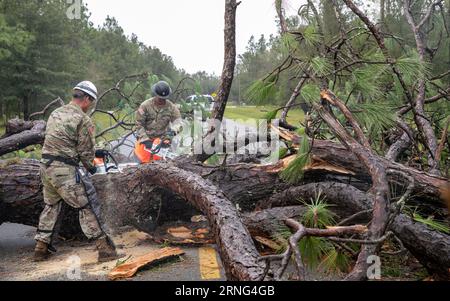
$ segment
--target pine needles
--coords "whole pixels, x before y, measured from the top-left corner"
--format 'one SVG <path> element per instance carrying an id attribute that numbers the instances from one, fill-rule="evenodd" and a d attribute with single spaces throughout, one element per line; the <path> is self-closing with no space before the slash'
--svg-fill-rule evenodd
<path id="1" fill-rule="evenodd" d="M 303 179 L 305 167 L 310 163 L 310 146 L 308 137 L 305 134 L 302 138 L 299 150 L 298 151 L 297 156 L 289 165 L 286 169 L 282 171 L 280 175 L 283 180 L 291 184 L 295 184 L 300 182 Z"/>

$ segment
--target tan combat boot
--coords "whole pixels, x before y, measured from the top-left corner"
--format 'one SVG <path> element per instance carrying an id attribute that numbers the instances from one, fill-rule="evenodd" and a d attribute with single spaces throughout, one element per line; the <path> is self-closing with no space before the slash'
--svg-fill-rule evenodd
<path id="1" fill-rule="evenodd" d="M 103 237 L 105 238 L 101 238 L 96 241 L 96 245 L 98 252 L 98 261 L 99 263 L 111 261 L 119 258 L 119 256 L 116 251 L 115 246 L 113 245 L 109 242 L 107 237 Z"/>
<path id="2" fill-rule="evenodd" d="M 47 260 L 50 255 L 50 253 L 48 249 L 48 244 L 45 243 L 38 240 L 35 249 L 34 257 L 34 261 L 38 262 Z"/>

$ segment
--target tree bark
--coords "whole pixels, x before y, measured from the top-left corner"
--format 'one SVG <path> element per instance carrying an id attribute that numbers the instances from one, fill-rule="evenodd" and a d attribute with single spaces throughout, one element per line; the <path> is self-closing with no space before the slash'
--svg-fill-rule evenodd
<path id="1" fill-rule="evenodd" d="M 224 50 L 224 64 L 218 93 L 211 116 L 210 123 L 205 141 L 214 145 L 216 137 L 213 135 L 221 129 L 216 127 L 216 121 L 222 122 L 233 82 L 236 63 L 236 14 L 237 8 L 240 3 L 235 0 L 225 0 L 225 19 L 224 42 L 225 49 Z M 202 149 L 201 153 L 196 155 L 196 160 L 200 162 L 206 161 L 211 155 L 205 153 L 203 149 Z"/>
<path id="2" fill-rule="evenodd" d="M 120 174 L 113 174 L 93 177 L 101 203 L 102 220 L 106 229 L 110 230 L 126 223 L 136 225 L 142 229 L 149 226 L 159 214 L 162 200 L 158 198 L 155 189 L 159 188 L 168 190 L 178 195 L 207 216 L 216 240 L 228 280 L 257 280 L 262 277 L 264 270 L 259 261 L 259 255 L 247 229 L 243 224 L 239 213 L 234 205 L 227 198 L 224 193 L 211 182 L 195 174 L 166 163 L 156 163 L 130 169 Z M 19 222 L 35 226 L 42 207 L 41 187 L 38 174 L 39 166 L 35 161 L 28 161 L 25 166 L 14 164 L 0 169 L 2 210 L 5 214 L 1 221 Z M 166 198 L 165 202 L 171 202 Z"/>
<path id="3" fill-rule="evenodd" d="M 198 187 L 191 180 L 194 174 L 196 179 L 208 179 L 223 190 L 228 200 L 245 212 L 243 222 L 252 234 L 265 233 L 271 235 L 283 222 L 276 219 L 284 215 L 290 218 L 302 215 L 303 210 L 297 199 L 310 200 L 321 190 L 327 201 L 336 205 L 332 209 L 339 217 L 347 217 L 357 212 L 370 209 L 372 201 L 365 192 L 361 191 L 350 185 L 342 183 L 312 183 L 297 187 L 289 187 L 279 181 L 277 174 L 268 172 L 268 168 L 249 164 L 243 164 L 222 168 L 203 167 L 199 164 L 185 163 L 184 166 L 189 172 L 184 171 L 185 179 L 172 178 L 167 180 L 167 165 L 156 164 L 130 170 L 123 174 L 98 175 L 93 178 L 101 203 L 102 221 L 108 231 L 113 232 L 125 225 L 131 225 L 141 230 L 150 232 L 158 225 L 158 221 L 188 220 L 199 212 L 186 204 L 183 198 L 192 198 L 183 192 Z M 33 160 L 27 160 L 23 163 L 15 162 L 0 168 L 0 222 L 10 222 L 36 226 L 43 207 L 41 185 L 39 175 L 39 164 Z M 450 245 L 448 236 L 428 229 L 425 225 L 413 222 L 409 217 L 402 217 L 394 221 L 392 229 L 400 239 L 405 240 L 405 245 L 431 272 L 447 265 L 450 256 L 443 256 L 442 252 L 449 252 L 450 248 L 444 247 Z M 70 237 L 81 232 L 78 225 L 76 211 L 67 208 L 60 227 L 62 235 Z M 365 222 L 371 217 L 366 215 L 354 223 Z M 162 189 L 154 184 L 160 185 L 159 181 L 169 181 L 162 186 L 169 189 Z M 155 166 L 159 166 L 149 177 L 147 171 Z M 293 205 L 294 208 L 276 208 L 266 211 L 272 207 L 284 207 Z M 195 207 L 203 211 L 204 207 L 199 203 Z M 172 172 L 181 170 L 171 167 Z M 181 191 L 181 198 L 175 194 Z M 255 208 L 262 212 L 252 212 Z M 183 183 L 188 187 L 179 187 Z M 402 219 L 409 221 L 405 224 Z"/>
<path id="4" fill-rule="evenodd" d="M 403 243 L 406 248 L 427 268 L 430 273 L 437 275 L 439 279 L 450 279 L 450 275 L 448 267 L 450 266 L 450 236 L 440 232 L 432 230 L 425 225 L 414 221 L 408 216 L 404 214 L 400 214 L 393 222 L 390 229 Z M 308 200 L 315 197 L 320 191 L 326 199 L 328 203 L 335 205 L 331 208 L 337 214 L 342 217 L 346 217 L 356 213 L 371 210 L 374 202 L 370 195 L 351 186 L 340 183 L 324 182 L 322 183 L 314 183 L 296 187 L 293 187 L 275 195 L 271 199 L 259 203 L 258 206 L 261 210 L 282 206 L 293 206 L 298 204 L 298 199 Z M 370 220 L 371 214 L 367 213 L 352 221 L 352 223 L 364 223 Z"/>
<path id="5" fill-rule="evenodd" d="M 6 129 L 6 133 L 0 141 L 0 156 L 12 152 L 19 150 L 31 145 L 43 144 L 45 136 L 45 132 L 46 124 L 44 121 L 24 122 L 15 118 L 14 120 L 8 122 Z"/>

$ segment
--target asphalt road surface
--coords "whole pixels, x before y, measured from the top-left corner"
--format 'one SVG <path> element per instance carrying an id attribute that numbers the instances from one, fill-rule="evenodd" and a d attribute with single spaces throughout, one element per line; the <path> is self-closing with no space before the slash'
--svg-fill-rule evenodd
<path id="1" fill-rule="evenodd" d="M 103 264 L 96 264 L 96 253 L 94 244 L 75 242 L 61 242 L 56 245 L 58 252 L 45 262 L 37 263 L 32 261 L 34 242 L 33 237 L 35 233 L 35 228 L 14 224 L 2 224 L 0 228 L 0 281 L 18 280 L 31 281 L 92 281 L 108 281 L 107 275 L 116 265 L 116 261 Z M 138 272 L 134 277 L 124 281 L 212 281 L 225 280 L 222 266 L 214 246 L 203 246 L 198 248 L 188 247 L 180 247 L 186 253 L 179 258 L 147 268 Z M 163 247 L 152 242 L 147 234 L 130 230 L 113 238 L 121 253 L 131 260 Z"/>

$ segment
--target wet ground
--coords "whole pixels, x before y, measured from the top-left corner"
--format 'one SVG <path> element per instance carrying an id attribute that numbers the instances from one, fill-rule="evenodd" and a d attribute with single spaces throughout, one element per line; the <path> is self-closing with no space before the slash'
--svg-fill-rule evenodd
<path id="1" fill-rule="evenodd" d="M 58 252 L 45 262 L 37 263 L 32 261 L 34 242 L 33 237 L 35 233 L 35 228 L 13 224 L 2 224 L 0 228 L 0 281 L 20 280 L 31 281 L 42 280 L 49 281 L 56 280 L 69 281 L 73 280 L 82 281 L 92 280 L 101 281 L 108 281 L 107 274 L 116 266 L 117 261 L 100 264 L 96 264 L 96 253 L 94 244 L 78 242 L 61 242 L 56 245 Z M 130 281 L 208 281 L 225 280 L 222 266 L 219 257 L 213 246 L 203 246 L 198 248 L 186 247 L 180 247 L 186 253 L 179 258 L 139 271 Z M 129 230 L 113 238 L 121 254 L 126 254 L 125 258 L 132 256 L 129 260 L 147 254 L 164 246 L 153 243 L 147 234 L 130 229 Z"/>

